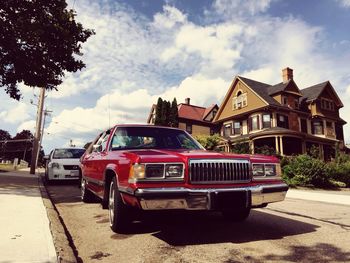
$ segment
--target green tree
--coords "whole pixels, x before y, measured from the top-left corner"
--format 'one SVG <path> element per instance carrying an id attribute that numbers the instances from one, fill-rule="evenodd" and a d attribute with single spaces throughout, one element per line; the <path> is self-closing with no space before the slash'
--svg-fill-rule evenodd
<path id="1" fill-rule="evenodd" d="M 8 140 L 11 139 L 11 136 L 8 131 L 7 131 L 0 129 L 0 141 Z"/>
<path id="2" fill-rule="evenodd" d="M 215 150 L 217 146 L 218 146 L 220 142 L 220 138 L 219 134 L 215 134 L 210 136 L 204 135 L 198 135 L 194 136 L 195 138 L 205 149 L 210 150 Z"/>
<path id="3" fill-rule="evenodd" d="M 84 29 L 83 26 L 75 21 L 76 12 L 67 9 L 67 4 L 65 0 L 57 0 L 53 1 L 43 0 L 0 0 L 0 86 L 4 87 L 7 94 L 18 101 L 21 97 L 21 93 L 17 83 L 22 83 L 28 86 L 45 88 L 49 90 L 54 89 L 61 83 L 66 72 L 75 72 L 83 68 L 86 65 L 76 57 L 81 55 L 81 44 L 85 42 L 94 32 L 94 30 Z"/>
<path id="4" fill-rule="evenodd" d="M 171 127 L 178 127 L 178 107 L 176 98 L 174 98 L 171 104 L 170 112 L 169 117 L 169 123 Z"/>
<path id="5" fill-rule="evenodd" d="M 168 120 L 169 108 L 170 108 L 168 104 L 168 101 L 164 100 L 162 104 L 161 113 L 161 121 L 160 125 L 164 126 L 168 126 Z"/>
<path id="6" fill-rule="evenodd" d="M 155 121 L 155 125 L 161 125 L 162 123 L 161 124 L 162 108 L 163 102 L 162 98 L 159 97 L 157 102 L 156 111 Z"/>

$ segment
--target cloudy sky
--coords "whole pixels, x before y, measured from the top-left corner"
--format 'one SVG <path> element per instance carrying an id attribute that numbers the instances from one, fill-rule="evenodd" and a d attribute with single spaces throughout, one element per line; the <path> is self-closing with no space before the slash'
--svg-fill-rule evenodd
<path id="1" fill-rule="evenodd" d="M 282 82 L 281 70 L 287 66 L 294 69 L 294 80 L 301 89 L 330 79 L 345 106 L 341 111 L 341 117 L 350 123 L 350 5 L 350 0 L 296 0 L 292 1 L 274 0 L 101 0 L 69 0 L 69 8 L 74 8 L 77 13 L 77 20 L 87 28 L 94 29 L 96 33 L 83 46 L 85 69 L 75 74 L 67 74 L 63 83 L 58 89 L 47 94 L 45 107 L 53 112 L 46 120 L 43 146 L 47 153 L 54 147 L 67 146 L 71 139 L 76 146 L 81 146 L 95 137 L 97 133 L 116 123 L 145 123 L 151 106 L 160 97 L 171 100 L 175 97 L 182 103 L 186 97 L 190 97 L 193 104 L 207 106 L 213 103 L 220 104 L 234 76 L 239 75 L 271 84 Z M 37 101 L 38 89 L 22 87 L 23 98 L 20 102 L 10 99 L 0 88 L 0 128 L 10 132 L 12 136 L 23 129 L 34 130 L 36 111 L 36 107 L 30 104 L 30 100 Z M 350 143 L 350 124 L 344 130 L 346 142 Z"/>

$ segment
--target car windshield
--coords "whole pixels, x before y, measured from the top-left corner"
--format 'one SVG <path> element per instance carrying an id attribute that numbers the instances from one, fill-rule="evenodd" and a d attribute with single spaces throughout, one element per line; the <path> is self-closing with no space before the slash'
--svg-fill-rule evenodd
<path id="1" fill-rule="evenodd" d="M 139 149 L 196 149 L 204 149 L 201 145 L 185 132 L 180 130 L 163 128 L 149 127 L 118 127 L 112 139 L 112 150 Z"/>
<path id="2" fill-rule="evenodd" d="M 85 150 L 83 149 L 56 149 L 53 154 L 53 159 L 70 159 L 79 158 L 84 154 Z"/>

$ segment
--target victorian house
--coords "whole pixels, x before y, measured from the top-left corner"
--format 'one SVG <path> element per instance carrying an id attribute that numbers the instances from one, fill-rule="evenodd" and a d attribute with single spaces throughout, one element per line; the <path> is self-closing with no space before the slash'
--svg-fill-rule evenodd
<path id="1" fill-rule="evenodd" d="M 238 76 L 233 81 L 217 112 L 213 121 L 221 126 L 221 134 L 225 139 L 225 151 L 231 151 L 234 144 L 248 142 L 253 153 L 259 147 L 266 145 L 272 148 L 281 155 L 289 155 L 305 153 L 314 145 L 319 148 L 321 154 L 326 160 L 334 156 L 335 147 L 344 148 L 343 126 L 346 122 L 339 117 L 339 110 L 343 105 L 335 90 L 329 81 L 324 82 L 300 90 L 293 78 L 293 70 L 285 67 L 282 71 L 283 82 L 273 85 L 264 83 Z"/>
<path id="2" fill-rule="evenodd" d="M 218 104 L 213 104 L 208 107 L 203 107 L 190 104 L 190 98 L 186 98 L 184 103 L 178 104 L 178 116 L 179 128 L 185 130 L 189 133 L 193 135 L 212 135 L 219 132 L 220 130 L 219 124 L 213 122 L 215 116 L 218 111 Z M 156 105 L 154 104 L 151 108 L 151 110 L 147 120 L 147 124 L 154 124 L 155 120 L 156 112 Z"/>

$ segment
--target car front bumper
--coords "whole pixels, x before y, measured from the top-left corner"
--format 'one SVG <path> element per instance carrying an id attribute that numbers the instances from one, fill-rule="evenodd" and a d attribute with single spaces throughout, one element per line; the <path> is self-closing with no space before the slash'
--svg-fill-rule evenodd
<path id="1" fill-rule="evenodd" d="M 226 202 L 231 202 L 234 207 L 235 205 L 249 207 L 262 207 L 270 203 L 284 200 L 289 186 L 283 182 L 278 184 L 263 184 L 255 186 L 240 187 L 234 188 L 220 188 L 200 189 L 176 188 L 139 188 L 135 190 L 134 195 L 138 200 L 143 210 L 157 210 L 174 209 L 197 210 L 213 210 L 218 209 L 218 200 L 220 199 L 220 203 L 225 202 L 226 195 L 231 198 Z"/>

